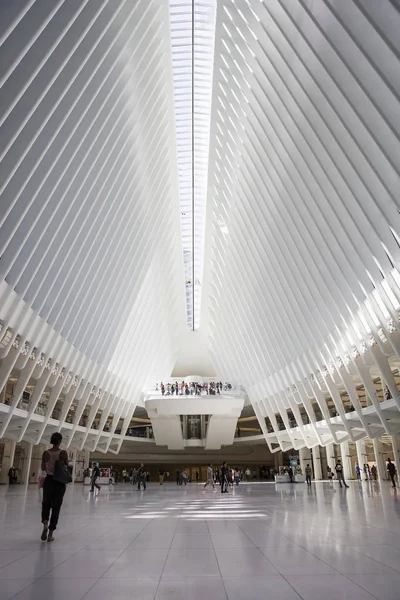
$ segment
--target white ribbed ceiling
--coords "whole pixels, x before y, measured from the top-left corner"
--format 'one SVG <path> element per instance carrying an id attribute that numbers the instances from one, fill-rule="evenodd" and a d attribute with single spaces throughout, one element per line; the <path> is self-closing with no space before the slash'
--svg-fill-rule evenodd
<path id="1" fill-rule="evenodd" d="M 336 390 L 365 375 L 365 369 L 378 369 L 387 384 L 391 378 L 385 357 L 400 356 L 400 202 L 400 12 L 396 0 L 194 0 L 20 0 L 0 3 L 0 122 L 1 126 L 0 203 L 0 319 L 8 340 L 1 351 L 0 384 L 21 361 L 19 349 L 79 382 L 92 385 L 127 414 L 144 388 L 170 375 L 189 329 L 198 329 L 221 379 L 244 383 L 260 420 L 267 416 L 275 429 L 280 414 L 287 429 L 287 410 L 297 418 L 301 403 L 312 421 L 315 402 L 327 419 L 325 400 L 329 393 L 343 417 Z"/>
<path id="2" fill-rule="evenodd" d="M 209 323 L 214 360 L 226 377 L 238 372 L 263 415 L 271 417 L 291 407 L 305 381 L 309 392 L 321 372 L 322 380 L 370 347 L 388 340 L 391 332 L 399 330 L 400 236 L 399 194 L 400 184 L 400 88 L 399 37 L 400 15 L 394 3 L 372 1 L 313 0 L 288 2 L 275 0 L 265 2 L 222 0 L 218 5 L 210 164 L 209 201 L 210 206 Z"/>

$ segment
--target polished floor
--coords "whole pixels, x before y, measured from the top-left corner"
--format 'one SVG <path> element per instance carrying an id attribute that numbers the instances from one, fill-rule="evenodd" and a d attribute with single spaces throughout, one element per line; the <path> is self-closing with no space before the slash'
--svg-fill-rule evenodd
<path id="1" fill-rule="evenodd" d="M 301 484 L 242 484 L 225 495 L 195 484 L 179 487 L 171 483 L 161 486 L 150 484 L 146 492 L 139 492 L 126 484 L 109 489 L 104 487 L 94 498 L 82 485 L 69 486 L 65 499 L 55 541 L 51 544 L 40 542 L 39 491 L 33 487 L 0 488 L 0 600 L 41 600 L 45 598 L 61 600 L 125 600 L 132 597 L 138 600 L 299 600 L 400 600 L 400 493 L 384 484 L 381 490 L 378 483 L 351 483 L 349 490 L 340 489 L 338 485 L 320 482 L 309 488 Z"/>

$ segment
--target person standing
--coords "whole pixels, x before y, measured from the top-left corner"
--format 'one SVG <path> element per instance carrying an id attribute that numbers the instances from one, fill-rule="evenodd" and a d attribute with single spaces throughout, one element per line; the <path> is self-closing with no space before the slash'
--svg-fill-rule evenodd
<path id="1" fill-rule="evenodd" d="M 389 457 L 387 460 L 387 470 L 389 474 L 392 483 L 392 487 L 395 488 L 396 488 L 395 479 L 396 472 L 396 468 L 394 464 Z"/>
<path id="2" fill-rule="evenodd" d="M 305 469 L 306 481 L 307 485 L 311 486 L 311 480 L 312 470 L 309 464 L 308 463 Z"/>
<path id="3" fill-rule="evenodd" d="M 146 490 L 146 474 L 147 476 L 146 470 L 143 463 L 141 463 L 141 465 L 139 469 L 138 470 L 137 476 L 138 486 L 138 490 L 139 492 L 141 488 L 141 484 L 143 484 L 143 490 Z"/>
<path id="4" fill-rule="evenodd" d="M 357 461 L 355 465 L 356 478 L 357 480 L 361 480 L 361 470 L 359 465 Z"/>
<path id="5" fill-rule="evenodd" d="M 333 479 L 333 473 L 330 467 L 331 466 L 327 466 L 327 473 L 328 479 L 331 483 Z"/>
<path id="6" fill-rule="evenodd" d="M 291 483 L 293 483 L 293 470 L 291 466 L 289 466 L 287 470 L 288 476 L 289 474 L 290 482 Z"/>
<path id="7" fill-rule="evenodd" d="M 221 469 L 221 493 L 229 493 L 227 489 L 228 485 L 229 470 L 226 462 L 223 462 Z"/>
<path id="8" fill-rule="evenodd" d="M 237 466 L 236 469 L 234 471 L 234 479 L 236 486 L 238 486 L 240 481 L 240 472 Z"/>
<path id="9" fill-rule="evenodd" d="M 159 470 L 159 481 L 160 485 L 163 485 L 165 473 L 165 470 L 161 467 Z"/>
<path id="10" fill-rule="evenodd" d="M 342 488 L 342 481 L 344 486 L 346 488 L 348 488 L 349 487 L 345 481 L 343 473 L 343 467 L 340 459 L 339 458 L 335 467 L 337 478 L 339 482 L 340 487 Z"/>
<path id="11" fill-rule="evenodd" d="M 212 464 L 210 463 L 207 468 L 207 480 L 205 485 L 204 486 L 204 490 L 209 484 L 212 485 L 213 489 L 215 489 Z"/>
<path id="12" fill-rule="evenodd" d="M 15 483 L 17 478 L 16 475 L 16 470 L 14 466 L 13 466 L 9 469 L 8 473 L 9 485 L 11 485 Z"/>
<path id="13" fill-rule="evenodd" d="M 186 485 L 188 481 L 188 477 L 185 468 L 182 472 L 181 477 L 185 486 L 186 486 Z"/>
<path id="14" fill-rule="evenodd" d="M 180 468 L 176 469 L 176 484 L 178 485 L 182 485 L 181 472 Z"/>
<path id="15" fill-rule="evenodd" d="M 245 472 L 246 477 L 246 481 L 250 481 L 251 476 L 251 472 L 249 468 L 247 467 L 246 471 Z"/>
<path id="16" fill-rule="evenodd" d="M 374 464 L 371 469 L 371 473 L 373 480 L 377 481 L 377 468 L 375 464 Z"/>
<path id="17" fill-rule="evenodd" d="M 93 463 L 92 467 L 91 488 L 90 492 L 93 493 L 94 491 L 95 486 L 99 492 L 101 488 L 101 487 L 97 482 L 97 480 L 100 476 L 100 471 L 99 467 L 97 463 Z"/>
<path id="18" fill-rule="evenodd" d="M 62 441 L 62 436 L 58 431 L 52 434 L 50 442 L 53 447 L 45 451 L 42 456 L 41 469 L 46 472 L 46 477 L 43 484 L 43 495 L 41 519 L 42 517 L 43 530 L 41 536 L 41 540 L 50 542 L 54 541 L 54 532 L 57 527 L 61 507 L 66 489 L 66 483 L 62 483 L 54 479 L 54 475 L 57 463 L 61 463 L 62 468 L 68 467 L 68 455 L 66 451 L 59 449 Z"/>

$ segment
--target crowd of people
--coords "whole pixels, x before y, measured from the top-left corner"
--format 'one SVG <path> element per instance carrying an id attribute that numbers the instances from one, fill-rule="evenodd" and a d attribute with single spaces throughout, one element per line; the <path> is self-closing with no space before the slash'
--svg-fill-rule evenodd
<path id="1" fill-rule="evenodd" d="M 42 456 L 41 469 L 43 476 L 39 478 L 39 487 L 43 489 L 42 510 L 42 527 L 41 540 L 49 542 L 53 541 L 67 484 L 72 482 L 67 451 L 61 449 L 62 435 L 57 432 L 52 435 L 51 440 L 52 447 L 44 452 Z M 249 468 L 229 467 L 225 461 L 219 466 L 214 467 L 212 463 L 208 465 L 204 490 L 210 486 L 215 490 L 218 483 L 221 493 L 229 493 L 228 487 L 239 486 L 242 481 L 249 481 L 257 479 L 257 472 Z M 123 469 L 121 475 L 122 482 L 137 486 L 138 491 L 145 490 L 151 474 L 142 462 L 139 468 Z M 101 471 L 99 463 L 93 462 L 92 469 L 86 469 L 83 475 L 91 477 L 91 494 L 97 489 L 99 493 L 101 488 L 98 481 L 105 471 L 109 472 L 109 484 L 117 485 L 120 475 L 118 470 L 112 468 Z M 192 481 L 186 469 L 176 468 L 176 485 L 186 485 Z M 343 466 L 339 458 L 335 466 L 336 476 L 340 486 L 349 487 L 345 481 Z M 393 487 L 396 487 L 397 470 L 395 465 L 389 457 L 387 463 L 387 471 Z M 377 472 L 375 464 L 371 469 L 367 463 L 363 467 L 364 475 L 366 480 L 377 479 Z M 274 477 L 276 471 L 263 466 L 259 468 L 261 479 Z M 163 485 L 165 480 L 169 480 L 169 473 L 162 466 L 158 470 L 159 485 Z M 307 485 L 311 485 L 312 471 L 310 464 L 306 464 L 305 473 Z M 283 468 L 293 482 L 294 469 L 290 466 Z M 8 474 L 10 484 L 14 483 L 14 467 L 11 467 Z M 361 467 L 356 463 L 356 478 L 361 481 Z M 328 465 L 327 470 L 329 480 L 333 481 L 333 471 Z M 195 473 L 196 484 L 200 482 L 200 475 L 198 469 Z"/>
<path id="2" fill-rule="evenodd" d="M 209 464 L 207 468 L 207 473 L 206 482 L 204 486 L 204 489 L 211 485 L 214 490 L 217 483 L 221 486 L 221 493 L 228 493 L 228 486 L 239 486 L 240 482 L 244 481 L 252 481 L 257 479 L 257 472 L 247 467 L 245 469 L 237 467 L 233 468 L 228 466 L 226 462 L 223 462 L 221 466 L 214 467 L 212 463 Z"/>
<path id="3" fill-rule="evenodd" d="M 219 394 L 223 391 L 228 391 L 232 389 L 232 385 L 230 383 L 214 382 L 215 381 L 207 382 L 187 382 L 183 381 L 179 384 L 176 380 L 173 384 L 169 383 L 165 384 L 162 381 L 159 387 L 158 382 L 155 387 L 155 391 L 157 392 L 161 391 L 161 395 L 183 395 L 187 396 L 192 395 L 214 395 Z"/>
<path id="4" fill-rule="evenodd" d="M 356 479 L 361 482 L 362 478 L 362 472 L 364 475 L 364 481 L 378 481 L 378 469 L 374 463 L 371 468 L 368 463 L 364 464 L 362 470 L 359 465 L 357 461 L 355 467 Z M 344 471 L 341 459 L 338 459 L 333 470 L 328 464 L 327 469 L 327 478 L 331 483 L 334 479 L 336 473 L 336 478 L 339 483 L 340 487 L 349 487 L 346 482 L 344 476 Z M 290 482 L 294 482 L 294 476 L 302 473 L 300 467 L 282 466 L 279 470 L 279 474 L 281 475 L 285 474 L 289 476 Z M 395 478 L 397 474 L 396 467 L 389 457 L 387 463 L 387 472 L 392 484 L 392 487 L 396 488 Z M 307 464 L 304 473 L 307 485 L 311 486 L 312 474 L 312 469 L 309 463 Z M 271 473 L 275 470 L 271 469 Z"/>
<path id="5" fill-rule="evenodd" d="M 374 480 L 375 482 L 378 478 L 378 471 L 376 466 L 374 463 L 371 468 L 368 463 L 364 464 L 361 472 L 361 468 L 357 462 L 355 466 L 356 477 L 357 481 L 362 479 L 362 473 L 363 471 L 365 481 Z"/>

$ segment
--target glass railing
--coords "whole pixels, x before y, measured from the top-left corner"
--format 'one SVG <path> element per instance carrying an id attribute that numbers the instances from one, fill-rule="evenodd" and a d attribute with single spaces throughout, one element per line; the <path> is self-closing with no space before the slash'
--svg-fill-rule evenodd
<path id="1" fill-rule="evenodd" d="M 211 381 L 209 382 L 169 382 L 155 385 L 154 390 L 149 390 L 146 394 L 168 396 L 190 396 L 225 395 L 238 395 L 242 396 L 246 393 L 243 386 L 232 384 L 228 382 L 224 383 L 220 382 Z"/>

